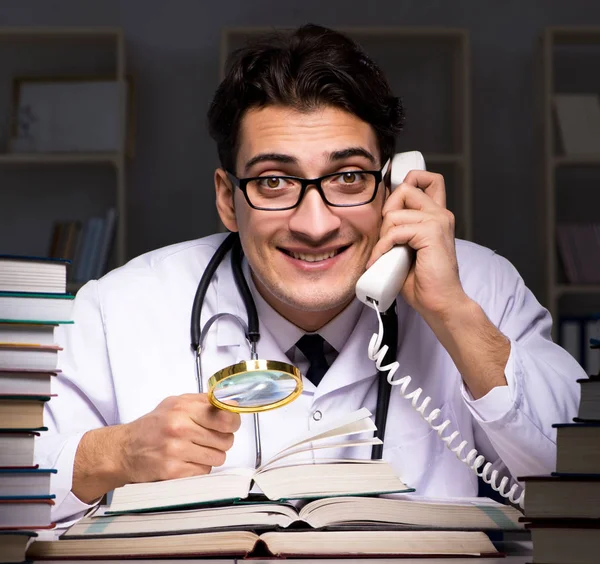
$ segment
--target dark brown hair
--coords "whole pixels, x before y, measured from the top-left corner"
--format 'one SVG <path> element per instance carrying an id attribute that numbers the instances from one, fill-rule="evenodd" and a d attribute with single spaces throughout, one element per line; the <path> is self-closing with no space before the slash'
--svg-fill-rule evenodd
<path id="1" fill-rule="evenodd" d="M 394 96 L 387 80 L 380 69 L 354 41 L 340 33 L 324 27 L 309 24 L 299 28 L 290 34 L 275 34 L 264 37 L 232 53 L 226 62 L 226 75 L 216 92 L 208 112 L 209 133 L 216 142 L 222 168 L 235 174 L 235 163 L 241 118 L 248 109 L 272 104 L 287 106 L 303 111 L 309 111 L 326 104 L 350 112 L 372 126 L 378 141 L 382 163 L 393 155 L 396 135 L 402 128 L 404 113 L 400 99 Z"/>

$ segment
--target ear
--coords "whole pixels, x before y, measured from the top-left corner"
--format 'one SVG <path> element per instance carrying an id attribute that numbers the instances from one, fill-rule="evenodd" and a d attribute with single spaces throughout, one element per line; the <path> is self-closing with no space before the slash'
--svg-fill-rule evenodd
<path id="1" fill-rule="evenodd" d="M 216 204 L 218 213 L 223 224 L 230 232 L 238 232 L 237 219 L 236 221 L 233 193 L 234 189 L 225 170 L 218 168 L 215 172 L 214 179 L 216 194 Z"/>

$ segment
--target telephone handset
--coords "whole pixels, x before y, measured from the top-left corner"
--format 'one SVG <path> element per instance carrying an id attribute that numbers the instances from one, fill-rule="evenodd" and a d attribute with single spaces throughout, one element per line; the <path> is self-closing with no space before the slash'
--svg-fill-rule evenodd
<path id="1" fill-rule="evenodd" d="M 413 252 L 408 245 L 397 245 L 378 259 L 359 279 L 356 286 L 356 294 L 358 299 L 371 306 L 375 305 L 380 312 L 385 312 L 392 305 L 399 293 L 406 279 L 412 262 Z M 426 170 L 424 158 L 418 150 L 396 154 L 393 158 L 391 163 L 390 186 L 392 191 L 402 183 L 407 175 L 412 170 Z"/>
<path id="2" fill-rule="evenodd" d="M 390 386 L 398 386 L 402 397 L 410 401 L 413 407 L 437 434 L 451 452 L 455 453 L 457 457 L 502 496 L 523 507 L 525 493 L 523 488 L 517 497 L 519 486 L 515 482 L 507 492 L 506 488 L 510 481 L 508 477 L 503 476 L 499 484 L 495 484 L 499 474 L 497 470 L 492 470 L 492 465 L 473 447 L 463 458 L 463 452 L 468 444 L 466 440 L 462 440 L 459 431 L 444 433 L 451 423 L 448 419 L 436 425 L 436 420 L 441 413 L 441 409 L 430 409 L 428 416 L 424 413 L 432 399 L 428 396 L 419 402 L 423 390 L 419 388 L 411 392 L 407 389 L 411 381 L 411 376 L 407 375 L 394 380 L 394 376 L 400 366 L 397 361 L 383 365 L 389 347 L 383 344 L 383 323 L 381 313 L 386 312 L 395 300 L 403 285 L 410 269 L 414 253 L 407 245 L 397 245 L 383 255 L 361 276 L 356 285 L 356 294 L 359 300 L 375 310 L 379 321 L 379 330 L 371 338 L 368 349 L 369 358 L 374 361 L 379 371 L 388 371 L 387 380 Z M 390 186 L 392 190 L 402 183 L 410 170 L 426 170 L 423 155 L 417 151 L 395 154 L 391 164 Z"/>

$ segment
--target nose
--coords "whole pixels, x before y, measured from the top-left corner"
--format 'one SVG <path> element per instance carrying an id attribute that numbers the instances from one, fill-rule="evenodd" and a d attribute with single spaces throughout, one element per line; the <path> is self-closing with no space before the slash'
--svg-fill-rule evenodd
<path id="1" fill-rule="evenodd" d="M 289 229 L 296 235 L 313 243 L 317 243 L 326 240 L 340 228 L 341 220 L 323 200 L 315 186 L 309 186 L 299 206 L 294 211 L 289 221 Z"/>

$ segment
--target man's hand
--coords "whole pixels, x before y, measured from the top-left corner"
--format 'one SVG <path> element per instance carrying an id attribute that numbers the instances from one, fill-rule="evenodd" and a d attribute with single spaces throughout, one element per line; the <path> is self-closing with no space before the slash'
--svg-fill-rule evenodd
<path id="1" fill-rule="evenodd" d="M 454 225 L 454 216 L 446 207 L 445 183 L 441 175 L 425 171 L 412 170 L 406 177 L 403 183 L 390 194 L 383 208 L 383 220 L 380 232 L 380 238 L 373 250 L 367 267 L 383 254 L 397 244 L 407 244 L 416 251 L 416 259 L 406 280 L 401 292 L 405 300 L 425 318 L 443 316 L 468 300 L 460 282 L 455 248 Z"/>
<path id="2" fill-rule="evenodd" d="M 129 483 L 153 481 L 194 476 L 209 473 L 212 467 L 221 466 L 225 461 L 227 452 L 233 444 L 235 431 L 239 429 L 241 422 L 240 415 L 217 409 L 209 403 L 206 394 L 187 394 L 165 399 L 151 412 L 130 423 L 90 431 L 83 436 L 76 453 L 72 491 L 81 500 L 88 503 L 112 489 Z"/>
<path id="3" fill-rule="evenodd" d="M 407 244 L 416 251 L 416 258 L 401 291 L 403 299 L 423 317 L 452 358 L 473 398 L 478 400 L 495 387 L 507 385 L 504 371 L 510 352 L 510 341 L 490 322 L 482 308 L 467 296 L 460 281 L 455 247 L 454 216 L 446 207 L 445 183 L 441 175 L 425 171 L 412 170 L 406 177 L 403 183 L 392 192 L 384 205 L 380 239 L 374 248 L 367 267 L 396 244 Z"/>
<path id="4" fill-rule="evenodd" d="M 153 411 L 123 427 L 122 464 L 128 483 L 172 479 L 210 473 L 212 468 L 223 465 L 226 458 L 226 452 L 232 447 L 234 439 L 233 433 L 239 429 L 241 422 L 240 415 L 218 409 L 210 404 L 206 394 L 188 394 L 165 399 Z"/>

